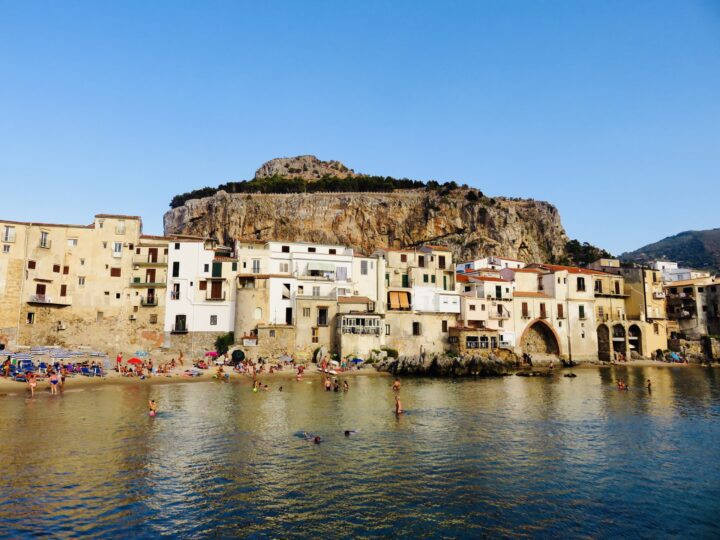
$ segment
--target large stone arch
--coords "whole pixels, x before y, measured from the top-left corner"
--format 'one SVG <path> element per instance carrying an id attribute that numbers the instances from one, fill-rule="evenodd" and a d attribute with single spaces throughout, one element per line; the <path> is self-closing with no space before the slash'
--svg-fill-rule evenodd
<path id="1" fill-rule="evenodd" d="M 604 324 L 600 324 L 597 329 L 598 351 L 598 358 L 602 361 L 610 361 L 612 353 L 610 337 L 610 332 L 608 326 Z"/>
<path id="2" fill-rule="evenodd" d="M 543 319 L 537 319 L 529 324 L 524 331 L 520 341 L 520 346 L 522 351 L 530 354 L 549 355 L 560 355 L 560 341 L 554 330 Z"/>
<path id="3" fill-rule="evenodd" d="M 632 324 L 628 329 L 628 339 L 629 347 L 631 352 L 633 351 L 642 356 L 643 356 L 642 337 L 642 332 L 640 328 L 637 324 Z"/>
<path id="4" fill-rule="evenodd" d="M 626 331 L 623 325 L 618 323 L 612 327 L 612 333 L 613 351 L 620 353 L 627 354 L 626 340 Z"/>

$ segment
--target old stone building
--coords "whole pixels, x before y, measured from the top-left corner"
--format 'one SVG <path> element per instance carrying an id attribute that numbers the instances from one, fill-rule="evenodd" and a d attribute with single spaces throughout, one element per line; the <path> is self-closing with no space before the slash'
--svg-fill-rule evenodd
<path id="1" fill-rule="evenodd" d="M 143 237 L 141 219 L 135 216 L 98 214 L 91 225 L 74 225 L 1 221 L 3 251 L 0 255 L 0 342 L 6 346 L 55 344 L 73 347 L 83 346 L 105 351 L 160 347 L 163 338 L 164 301 L 148 302 L 147 289 L 135 285 L 141 271 L 142 259 L 149 249 L 164 249 L 154 237 Z M 164 288 L 165 274 L 163 268 L 155 268 L 154 290 Z"/>

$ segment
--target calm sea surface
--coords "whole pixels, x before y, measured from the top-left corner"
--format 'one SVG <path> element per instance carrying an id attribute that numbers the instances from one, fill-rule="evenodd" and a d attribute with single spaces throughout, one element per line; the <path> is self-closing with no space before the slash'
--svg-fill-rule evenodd
<path id="1" fill-rule="evenodd" d="M 271 392 L 252 394 L 248 383 L 203 383 L 101 387 L 67 391 L 55 399 L 43 394 L 30 401 L 20 396 L 0 397 L 0 458 L 0 537 L 155 537 L 166 535 L 197 538 L 234 536 L 305 537 L 397 536 L 422 537 L 720 537 L 720 370 L 697 368 L 577 369 L 577 378 L 532 379 L 516 377 L 464 381 L 405 379 L 401 394 L 408 413 L 398 418 L 392 413 L 393 398 L 388 377 L 351 377 L 349 394 L 326 393 L 318 383 L 273 380 Z M 158 400 L 162 412 L 154 420 L 146 415 L 147 398 Z M 320 434 L 325 442 L 317 446 L 301 438 L 302 431 Z M 618 391 L 614 384 L 617 376 L 630 380 L 631 391 Z M 648 377 L 654 382 L 651 395 L 642 386 Z M 359 430 L 346 439 L 344 429 Z"/>

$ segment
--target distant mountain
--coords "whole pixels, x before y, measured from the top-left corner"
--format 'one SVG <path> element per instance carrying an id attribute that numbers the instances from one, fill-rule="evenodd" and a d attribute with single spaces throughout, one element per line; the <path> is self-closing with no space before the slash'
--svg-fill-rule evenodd
<path id="1" fill-rule="evenodd" d="M 708 230 L 682 232 L 674 236 L 668 237 L 631 252 L 624 253 L 619 257 L 623 260 L 642 263 L 657 260 L 666 260 L 678 262 L 681 266 L 720 272 L 720 228 Z"/>

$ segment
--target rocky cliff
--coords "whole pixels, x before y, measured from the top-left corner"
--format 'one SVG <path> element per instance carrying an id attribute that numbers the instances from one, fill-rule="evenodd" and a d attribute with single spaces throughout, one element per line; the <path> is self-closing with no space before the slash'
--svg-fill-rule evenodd
<path id="1" fill-rule="evenodd" d="M 258 194 L 217 192 L 213 196 L 188 200 L 164 215 L 165 234 L 188 234 L 210 236 L 227 242 L 235 238 L 315 242 L 348 245 L 367 255 L 378 248 L 391 247 L 397 248 L 429 243 L 444 245 L 452 249 L 458 261 L 489 254 L 503 255 L 527 261 L 549 262 L 564 257 L 567 239 L 556 208 L 546 202 L 484 197 L 475 190 L 456 188 L 451 190 L 418 189 L 398 190 L 388 193 L 326 193 Z"/>
<path id="2" fill-rule="evenodd" d="M 281 177 L 288 178 L 298 178 L 311 181 L 319 179 L 325 176 L 329 176 L 339 178 L 346 178 L 359 176 L 352 170 L 348 168 L 339 161 L 323 161 L 312 155 L 305 155 L 289 158 L 276 158 L 266 162 L 255 172 L 255 178 Z"/>

